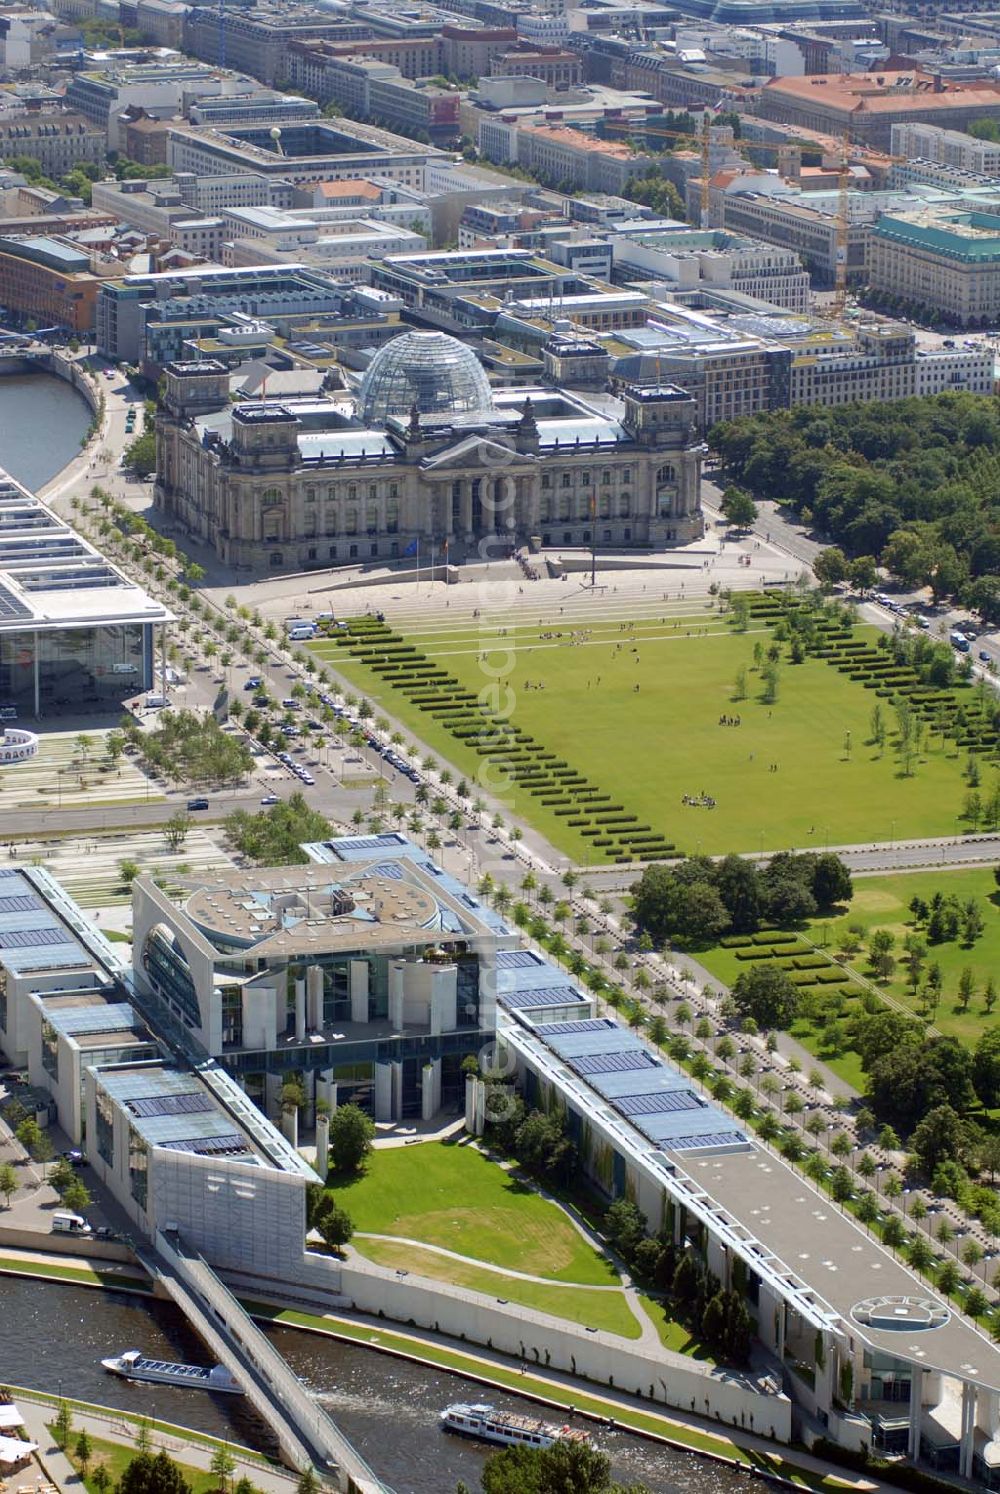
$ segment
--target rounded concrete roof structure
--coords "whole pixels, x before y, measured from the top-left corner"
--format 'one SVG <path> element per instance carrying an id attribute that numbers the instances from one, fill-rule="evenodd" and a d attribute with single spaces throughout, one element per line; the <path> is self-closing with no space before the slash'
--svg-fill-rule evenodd
<path id="1" fill-rule="evenodd" d="M 489 416 L 493 411 L 492 395 L 486 373 L 473 350 L 453 337 L 437 331 L 409 331 L 394 338 L 379 350 L 366 370 L 360 388 L 358 413 L 363 423 L 378 428 L 391 416 L 406 418 L 415 406 L 421 416 L 443 419 L 453 416 Z"/>

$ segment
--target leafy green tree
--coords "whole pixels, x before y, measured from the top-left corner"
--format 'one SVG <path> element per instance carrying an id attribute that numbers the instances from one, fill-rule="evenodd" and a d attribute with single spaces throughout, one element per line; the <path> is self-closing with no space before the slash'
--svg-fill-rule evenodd
<path id="1" fill-rule="evenodd" d="M 335 1170 L 339 1173 L 350 1174 L 360 1172 L 370 1152 L 375 1135 L 374 1123 L 367 1114 L 354 1104 L 340 1105 L 330 1118 L 329 1146 Z"/>
<path id="2" fill-rule="evenodd" d="M 798 989 L 785 971 L 775 964 L 765 962 L 739 974 L 731 992 L 741 1016 L 753 1018 L 761 1029 L 780 1029 L 789 1027 L 796 1014 L 799 998 Z"/>
<path id="3" fill-rule="evenodd" d="M 232 1454 L 227 1443 L 223 1442 L 214 1449 L 208 1468 L 218 1481 L 218 1489 L 224 1493 L 228 1488 L 237 1467 L 236 1459 Z"/>
<path id="4" fill-rule="evenodd" d="M 724 516 L 733 527 L 739 529 L 749 529 L 757 519 L 757 507 L 749 493 L 736 487 L 729 487 L 723 493 L 720 507 Z"/>
<path id="5" fill-rule="evenodd" d="M 68 1209 L 80 1213 L 90 1205 L 92 1201 L 90 1191 L 79 1177 L 75 1176 L 63 1192 L 63 1201 Z"/>
<path id="6" fill-rule="evenodd" d="M 92 1447 L 90 1438 L 85 1428 L 81 1428 L 74 1446 L 74 1458 L 85 1478 L 92 1455 Z"/>
<path id="7" fill-rule="evenodd" d="M 6 1207 L 9 1208 L 12 1196 L 17 1192 L 19 1184 L 18 1174 L 13 1165 L 8 1162 L 0 1165 L 0 1192 L 4 1197 Z"/>
<path id="8" fill-rule="evenodd" d="M 73 1426 L 73 1419 L 72 1412 L 67 1402 L 63 1400 L 59 1402 L 53 1425 L 53 1432 L 58 1445 L 63 1449 L 67 1446 Z"/>
<path id="9" fill-rule="evenodd" d="M 926 1176 L 931 1177 L 940 1163 L 960 1160 L 968 1149 L 969 1140 L 967 1128 L 962 1119 L 950 1105 L 942 1104 L 929 1111 L 917 1125 L 910 1139 L 910 1147 Z"/>
<path id="10" fill-rule="evenodd" d="M 118 1494 L 191 1494 L 191 1486 L 184 1477 L 180 1468 L 163 1450 L 154 1456 L 151 1452 L 140 1452 L 131 1461 L 122 1474 L 118 1484 Z"/>
<path id="11" fill-rule="evenodd" d="M 279 803 L 257 813 L 240 810 L 229 815 L 223 823 L 227 844 L 257 865 L 286 865 L 307 863 L 309 858 L 301 849 L 302 844 L 327 839 L 331 833 L 329 822 L 308 804 L 302 793 L 298 791 Z"/>
<path id="12" fill-rule="evenodd" d="M 632 1485 L 627 1491 L 611 1480 L 610 1459 L 605 1454 L 586 1443 L 559 1441 L 548 1448 L 507 1448 L 487 1458 L 481 1474 L 482 1494 L 648 1494 L 640 1485 Z"/>

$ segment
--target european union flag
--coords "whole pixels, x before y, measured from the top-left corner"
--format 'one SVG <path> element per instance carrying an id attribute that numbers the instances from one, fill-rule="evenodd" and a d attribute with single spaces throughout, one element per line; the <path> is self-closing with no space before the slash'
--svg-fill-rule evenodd
<path id="1" fill-rule="evenodd" d="M 417 553 L 419 548 L 419 541 L 415 538 L 406 548 L 403 553 L 406 556 Z"/>

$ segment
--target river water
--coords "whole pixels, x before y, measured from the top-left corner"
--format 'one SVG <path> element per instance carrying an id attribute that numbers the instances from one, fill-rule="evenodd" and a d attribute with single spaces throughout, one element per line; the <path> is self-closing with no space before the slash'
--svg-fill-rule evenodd
<path id="1" fill-rule="evenodd" d="M 83 398 L 65 381 L 45 373 L 0 377 L 0 465 L 33 492 L 46 484 L 78 453 L 91 419 L 90 410 Z"/>
<path id="2" fill-rule="evenodd" d="M 149 1415 L 266 1449 L 269 1436 L 237 1399 L 177 1389 L 129 1385 L 102 1371 L 99 1358 L 134 1346 L 154 1357 L 206 1363 L 206 1351 L 174 1307 L 125 1294 L 109 1293 L 13 1277 L 0 1277 L 0 1383 L 12 1383 Z M 538 1413 L 538 1407 L 455 1376 L 283 1327 L 271 1332 L 278 1349 L 381 1478 L 400 1494 L 451 1494 L 460 1478 L 476 1491 L 487 1449 L 439 1433 L 437 1413 L 451 1401 L 485 1399 L 504 1407 Z M 654 1494 L 734 1494 L 747 1480 L 717 1464 L 628 1435 L 596 1429 L 595 1440 L 611 1457 L 618 1480 L 645 1483 Z"/>

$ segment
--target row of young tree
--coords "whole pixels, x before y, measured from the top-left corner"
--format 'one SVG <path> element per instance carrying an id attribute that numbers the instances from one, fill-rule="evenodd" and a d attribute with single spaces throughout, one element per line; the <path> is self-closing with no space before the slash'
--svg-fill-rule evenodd
<path id="1" fill-rule="evenodd" d="M 65 1452 L 88 1485 L 102 1494 L 192 1494 L 192 1486 L 185 1469 L 164 1451 L 154 1452 L 152 1424 L 143 1418 L 135 1424 L 135 1454 L 126 1464 L 117 1481 L 112 1478 L 102 1447 L 83 1426 L 76 1430 L 72 1406 L 65 1400 L 59 1402 L 51 1428 L 57 1445 Z M 247 1475 L 236 1478 L 237 1462 L 227 1443 L 218 1443 L 213 1450 L 208 1468 L 218 1494 L 261 1494 Z M 320 1480 L 309 1467 L 300 1475 L 295 1494 L 321 1494 Z"/>
<path id="2" fill-rule="evenodd" d="M 832 853 L 802 853 L 781 852 L 762 865 L 733 854 L 718 862 L 703 856 L 691 856 L 669 867 L 654 862 L 632 887 L 632 917 L 639 934 L 646 934 L 657 947 L 671 941 L 687 944 L 712 943 L 725 933 L 751 934 L 765 924 L 786 928 L 812 916 L 819 910 L 850 901 L 853 891 L 850 873 L 839 857 Z"/>
<path id="3" fill-rule="evenodd" d="M 708 437 L 728 476 L 758 495 L 780 498 L 830 536 L 851 557 L 879 560 L 907 587 L 931 585 L 936 596 L 954 595 L 992 621 L 1000 616 L 1000 529 L 997 524 L 1000 487 L 1000 419 L 993 398 L 961 392 L 887 402 L 777 411 L 716 424 Z"/>

